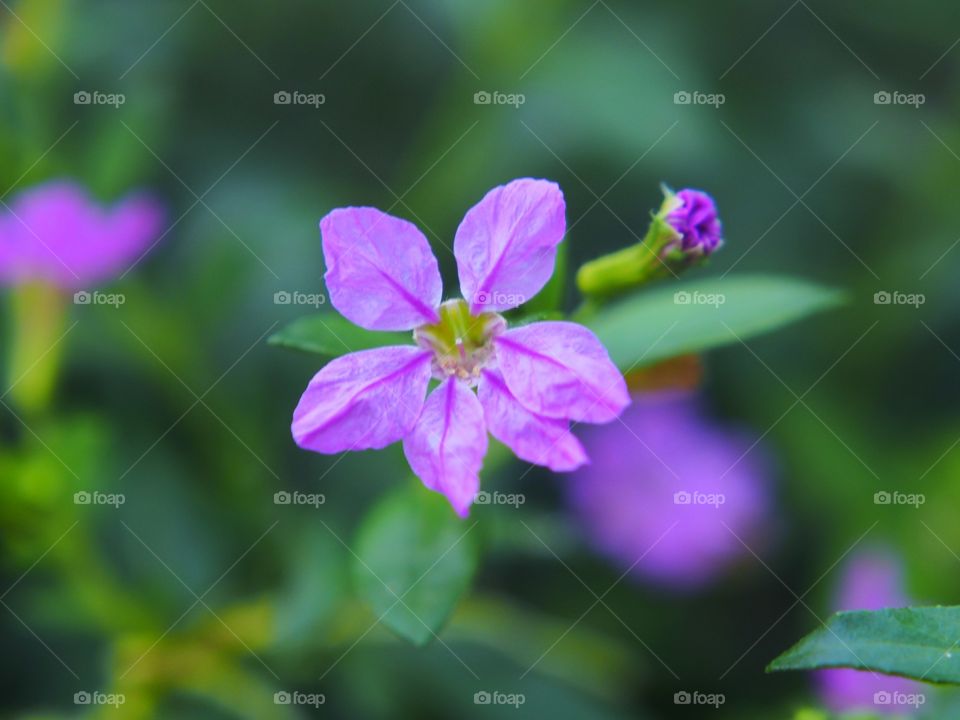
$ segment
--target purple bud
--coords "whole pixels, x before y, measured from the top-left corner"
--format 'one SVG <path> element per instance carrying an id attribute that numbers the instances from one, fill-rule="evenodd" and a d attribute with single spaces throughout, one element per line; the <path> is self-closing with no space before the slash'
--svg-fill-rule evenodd
<path id="1" fill-rule="evenodd" d="M 690 189 L 682 189 L 673 198 L 665 219 L 681 237 L 680 249 L 687 253 L 709 255 L 722 245 L 722 230 L 715 204 L 711 196 L 701 191 Z"/>

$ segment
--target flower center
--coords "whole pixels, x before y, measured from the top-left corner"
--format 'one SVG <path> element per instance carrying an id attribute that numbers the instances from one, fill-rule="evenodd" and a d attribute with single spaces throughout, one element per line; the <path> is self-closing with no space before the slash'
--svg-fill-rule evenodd
<path id="1" fill-rule="evenodd" d="M 499 314 L 490 312 L 472 315 L 465 299 L 445 301 L 440 307 L 439 312 L 441 318 L 438 323 L 421 326 L 414 331 L 414 339 L 417 345 L 435 353 L 432 364 L 434 377 L 441 380 L 454 377 L 473 386 L 479 379 L 481 370 L 492 360 L 494 354 L 493 339 L 506 330 L 506 322 Z"/>

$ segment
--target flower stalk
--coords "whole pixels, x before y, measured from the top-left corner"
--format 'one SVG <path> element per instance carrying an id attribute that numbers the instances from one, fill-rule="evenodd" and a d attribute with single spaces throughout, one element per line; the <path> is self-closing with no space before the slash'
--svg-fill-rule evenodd
<path id="1" fill-rule="evenodd" d="M 649 282 L 676 275 L 700 263 L 722 244 L 720 237 L 721 230 L 714 203 L 705 193 L 688 189 L 675 193 L 664 185 L 664 199 L 659 210 L 651 216 L 651 223 L 644 238 L 638 243 L 584 264 L 577 274 L 578 288 L 589 301 L 606 301 Z"/>
<path id="2" fill-rule="evenodd" d="M 609 299 L 648 282 L 669 276 L 673 271 L 668 258 L 663 257 L 664 250 L 680 237 L 662 218 L 654 215 L 647 233 L 642 241 L 584 264 L 579 270 L 576 279 L 579 290 L 588 298 Z"/>
<path id="3" fill-rule="evenodd" d="M 8 365 L 8 391 L 16 404 L 28 413 L 36 413 L 46 408 L 52 396 L 62 357 L 60 340 L 63 334 L 66 314 L 66 296 L 60 289 L 48 283 L 32 282 L 17 287 L 11 292 L 10 301 L 12 320 L 10 350 Z"/>

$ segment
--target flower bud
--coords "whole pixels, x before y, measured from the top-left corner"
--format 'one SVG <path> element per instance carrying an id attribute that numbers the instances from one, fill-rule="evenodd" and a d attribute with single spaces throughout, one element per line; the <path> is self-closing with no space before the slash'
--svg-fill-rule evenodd
<path id="1" fill-rule="evenodd" d="M 684 254 L 690 256 L 708 256 L 722 245 L 721 226 L 714 201 L 706 192 L 690 189 L 684 189 L 675 194 L 668 192 L 661 210 L 661 215 L 680 237 L 676 246 Z"/>
<path id="2" fill-rule="evenodd" d="M 665 198 L 658 212 L 652 216 L 651 224 L 643 240 L 622 250 L 598 258 L 583 265 L 577 274 L 577 284 L 583 294 L 592 299 L 608 299 L 650 281 L 674 275 L 700 262 L 722 245 L 721 226 L 714 201 L 708 194 L 687 188 L 676 193 L 664 187 Z"/>

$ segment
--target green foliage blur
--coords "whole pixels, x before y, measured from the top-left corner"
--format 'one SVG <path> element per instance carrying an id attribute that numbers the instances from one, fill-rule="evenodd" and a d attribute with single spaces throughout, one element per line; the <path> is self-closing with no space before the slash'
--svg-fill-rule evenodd
<path id="1" fill-rule="evenodd" d="M 628 0 L 428 0 L 240 3 L 223 0 L 9 0 L 0 4 L 0 200 L 47 178 L 74 177 L 108 201 L 138 187 L 154 190 L 167 205 L 171 230 L 134 272 L 107 286 L 127 298 L 122 307 L 69 306 L 49 400 L 31 411 L 14 405 L 0 385 L 0 706 L 5 717 L 242 718 L 350 717 L 367 718 L 824 718 L 808 675 L 764 675 L 764 665 L 827 617 L 840 559 L 858 542 L 892 544 L 905 558 L 910 596 L 928 604 L 960 603 L 960 414 L 960 284 L 959 128 L 956 89 L 960 60 L 955 7 L 943 2 L 632 2 Z M 462 214 L 492 186 L 525 175 L 559 181 L 568 204 L 568 281 L 583 262 L 638 240 L 661 199 L 659 184 L 705 188 L 720 205 L 727 245 L 699 275 L 775 271 L 846 289 L 847 308 L 706 356 L 702 390 L 716 418 L 755 428 L 776 465 L 775 505 L 768 542 L 707 591 L 681 596 L 627 579 L 596 603 L 622 572 L 594 553 L 561 502 L 562 479 L 515 461 L 484 479 L 484 487 L 528 495 L 518 512 L 486 513 L 473 541 L 484 548 L 478 573 L 439 638 L 415 647 L 376 622 L 384 611 L 359 599 L 356 556 L 360 521 L 384 496 L 416 488 L 399 447 L 341 457 L 303 453 L 290 440 L 289 416 L 320 360 L 267 345 L 265 338 L 315 307 L 275 303 L 275 293 L 324 293 L 318 219 L 338 205 L 371 205 L 417 222 L 432 241 L 449 288 L 457 275 L 448 246 Z M 42 330 L 43 318 L 12 291 L 3 291 L 0 357 L 6 357 L 18 322 Z M 926 495 L 918 510 L 874 505 L 873 494 L 885 490 Z M 726 696 L 720 709 L 676 706 L 674 693 L 694 690 Z M 522 707 L 474 704 L 475 692 L 523 693 Z M 121 106 L 74 104 L 75 92 L 123 93 Z M 875 303 L 876 292 L 923 293 L 920 307 Z M 75 692 L 123 694 L 122 706 L 75 704 Z M 74 493 L 123 494 L 121 506 L 75 504 Z M 881 91 L 924 94 L 920 106 L 875 103 Z M 277 492 L 323 494 L 323 504 L 276 505 Z M 676 103 L 681 92 L 724 95 L 722 105 Z M 324 95 L 315 105 L 275 104 L 281 92 Z M 523 104 L 476 104 L 481 92 L 523 95 Z M 323 704 L 277 704 L 276 692 L 323 698 Z M 942 690 L 937 717 L 952 717 L 950 691 Z M 563 305 L 577 302 L 569 282 Z"/>

